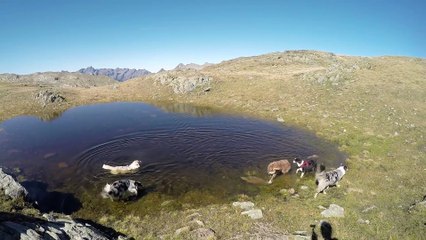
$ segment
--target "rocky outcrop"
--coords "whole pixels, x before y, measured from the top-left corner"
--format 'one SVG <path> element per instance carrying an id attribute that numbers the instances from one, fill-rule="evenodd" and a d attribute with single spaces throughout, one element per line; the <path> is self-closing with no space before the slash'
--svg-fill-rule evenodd
<path id="1" fill-rule="evenodd" d="M 0 189 L 5 192 L 3 193 L 13 199 L 16 199 L 21 197 L 25 198 L 28 194 L 27 190 L 19 183 L 16 181 L 9 175 L 3 172 L 3 171 L 0 167 Z"/>
<path id="2" fill-rule="evenodd" d="M 156 84 L 159 84 L 171 87 L 174 93 L 179 94 L 183 94 L 191 92 L 200 87 L 203 91 L 207 92 L 211 90 L 210 83 L 211 85 L 212 78 L 201 73 L 197 71 L 191 70 L 184 71 L 171 71 L 160 73 L 154 74 L 153 78 Z"/>
<path id="3" fill-rule="evenodd" d="M 30 240 L 49 239 L 61 240 L 64 239 L 91 239 L 98 240 L 121 239 L 127 239 L 126 236 L 117 232 L 112 229 L 96 224 L 92 224 L 82 221 L 76 221 L 69 218 L 60 218 L 56 219 L 52 216 L 46 215 L 47 220 L 40 218 L 22 215 L 23 214 L 9 213 L 0 213 L 0 233 L 1 239 L 26 239 Z"/>
<path id="4" fill-rule="evenodd" d="M 52 90 L 42 90 L 36 94 L 35 98 L 42 106 L 46 106 L 47 104 L 54 103 L 58 103 L 63 102 L 65 101 L 65 97 L 64 97 L 57 92 L 56 92 Z"/>
<path id="5" fill-rule="evenodd" d="M 323 60 L 322 66 L 325 66 L 321 70 L 313 71 L 309 71 L 300 75 L 303 80 L 312 82 L 317 84 L 337 86 L 345 83 L 348 81 L 354 80 L 354 76 L 355 72 L 366 69 L 370 71 L 373 67 L 370 59 L 366 58 L 359 58 L 352 61 L 344 60 L 340 57 L 334 55 L 330 55 L 330 57 Z M 323 61 L 327 59 L 329 61 Z"/>
<path id="6" fill-rule="evenodd" d="M 90 66 L 90 67 L 80 69 L 80 70 L 77 71 L 80 73 L 91 75 L 101 75 L 109 77 L 121 82 L 134 78 L 144 76 L 151 74 L 148 70 L 142 69 L 117 68 L 114 69 L 110 68 L 104 68 L 96 69 Z"/>
<path id="7" fill-rule="evenodd" d="M 74 220 L 59 214 L 55 216 L 50 214 L 43 214 L 44 219 L 41 217 L 24 215 L 16 212 L 10 213 L 4 212 L 0 212 L 0 239 L 22 239 L 29 240 L 52 239 L 58 240 L 67 239 L 94 239 L 98 240 L 121 239 L 127 239 L 126 236 L 112 229 L 90 221 L 84 220 Z M 27 200 L 28 191 L 23 186 L 13 179 L 13 177 L 7 174 L 0 168 L 0 188 L 5 192 L 3 193 L 13 199 L 16 199 L 21 197 Z"/>

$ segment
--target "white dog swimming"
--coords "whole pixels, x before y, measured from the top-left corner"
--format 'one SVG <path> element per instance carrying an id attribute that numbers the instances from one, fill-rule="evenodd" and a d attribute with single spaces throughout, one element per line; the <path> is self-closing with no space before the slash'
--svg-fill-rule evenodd
<path id="1" fill-rule="evenodd" d="M 121 174 L 130 172 L 139 168 L 140 166 L 141 161 L 137 160 L 134 160 L 130 165 L 122 166 L 112 166 L 105 164 L 103 164 L 102 168 L 108 170 L 110 170 L 112 174 Z"/>

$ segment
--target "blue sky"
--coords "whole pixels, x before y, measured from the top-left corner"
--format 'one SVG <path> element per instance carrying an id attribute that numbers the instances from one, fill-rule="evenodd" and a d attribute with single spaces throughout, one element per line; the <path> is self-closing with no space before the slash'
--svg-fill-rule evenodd
<path id="1" fill-rule="evenodd" d="M 305 0 L 282 1 L 254 0 L 217 0 L 165 1 L 87 0 L 75 0 L 71 1 L 59 0 L 0 0 L 0 73 L 26 73 L 63 70 L 74 71 L 86 66 L 103 67 L 114 67 L 145 68 L 151 71 L 157 71 L 161 68 L 172 69 L 180 62 L 191 63 L 218 62 L 236 57 L 257 55 L 270 52 L 300 49 L 308 49 L 328 51 L 340 54 L 363 56 L 398 55 L 407 56 L 426 57 L 426 1 L 363 0 Z"/>

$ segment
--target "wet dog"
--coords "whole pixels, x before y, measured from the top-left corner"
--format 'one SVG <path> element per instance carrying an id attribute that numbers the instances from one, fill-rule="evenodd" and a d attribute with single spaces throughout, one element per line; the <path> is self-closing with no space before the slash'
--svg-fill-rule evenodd
<path id="1" fill-rule="evenodd" d="M 268 184 L 271 184 L 274 178 L 279 174 L 284 174 L 290 171 L 291 167 L 291 165 L 289 161 L 287 160 L 280 160 L 272 162 L 267 166 L 267 171 L 269 175 L 272 175 L 270 181 L 269 179 Z"/>
<path id="2" fill-rule="evenodd" d="M 131 198 L 136 198 L 142 189 L 142 185 L 140 182 L 128 179 L 124 179 L 122 180 L 118 180 L 110 184 L 107 183 L 103 189 L 100 195 L 104 198 L 109 198 L 114 201 L 119 200 L 124 200 L 122 201 L 133 199 Z"/>
<path id="3" fill-rule="evenodd" d="M 104 164 L 103 164 L 102 168 L 108 170 L 110 170 L 112 174 L 121 174 L 130 172 L 139 168 L 140 166 L 141 161 L 137 160 L 134 160 L 130 165 L 122 166 L 112 166 Z"/>
<path id="4" fill-rule="evenodd" d="M 319 193 L 322 192 L 326 194 L 325 190 L 327 189 L 331 186 L 337 186 L 339 187 L 338 183 L 343 177 L 348 169 L 347 166 L 343 166 L 343 165 L 336 169 L 331 171 L 325 172 L 325 168 L 322 164 L 320 168 L 321 168 L 320 173 L 316 173 L 316 179 L 317 189 L 314 198 L 316 198 Z"/>
<path id="5" fill-rule="evenodd" d="M 313 155 L 308 157 L 304 160 L 303 160 L 299 158 L 295 158 L 292 163 L 296 163 L 298 167 L 296 170 L 296 175 L 300 170 L 301 174 L 300 178 L 302 178 L 306 172 L 315 172 L 317 168 L 317 163 L 316 159 L 319 157 L 317 155 Z"/>

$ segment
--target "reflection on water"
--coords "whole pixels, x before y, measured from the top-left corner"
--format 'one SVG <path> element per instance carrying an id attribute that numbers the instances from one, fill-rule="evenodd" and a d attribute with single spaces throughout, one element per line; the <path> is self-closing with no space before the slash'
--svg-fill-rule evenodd
<path id="1" fill-rule="evenodd" d="M 188 114 L 195 117 L 199 117 L 210 116 L 216 113 L 212 108 L 206 107 L 198 107 L 193 105 L 177 103 L 166 103 L 168 104 L 163 104 L 157 107 L 167 112 L 174 113 L 179 113 Z"/>
<path id="2" fill-rule="evenodd" d="M 38 113 L 38 118 L 43 121 L 51 121 L 56 119 L 60 117 L 63 113 L 63 111 L 50 111 L 48 112 L 44 112 Z"/>
<path id="3" fill-rule="evenodd" d="M 203 195 L 205 203 L 229 199 L 238 194 L 256 194 L 259 190 L 259 186 L 242 181 L 242 178 L 259 181 L 267 178 L 266 167 L 270 161 L 286 158 L 304 157 L 314 154 L 320 155 L 320 161 L 330 167 L 336 167 L 345 158 L 336 147 L 307 132 L 275 123 L 226 115 L 219 115 L 208 109 L 200 109 L 186 105 L 168 105 L 161 109 L 141 103 L 111 103 L 78 107 L 64 112 L 61 117 L 49 122 L 44 122 L 32 117 L 18 117 L 0 124 L 0 165 L 12 168 L 20 168 L 26 179 L 49 184 L 48 192 L 67 192 L 81 199 L 83 204 L 88 198 L 86 205 L 94 208 L 106 200 L 99 200 L 98 195 L 105 184 L 123 178 L 119 175 L 113 175 L 102 169 L 102 164 L 117 165 L 126 165 L 137 159 L 142 161 L 141 168 L 125 176 L 139 181 L 150 190 L 139 202 L 161 199 L 157 194 L 161 194 L 183 202 L 198 202 Z M 291 171 L 289 176 L 277 178 L 276 182 L 284 187 L 292 184 L 295 178 Z M 148 206 L 145 202 L 138 206 L 142 208 Z"/>

